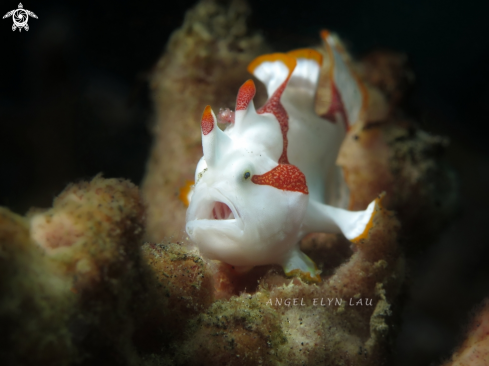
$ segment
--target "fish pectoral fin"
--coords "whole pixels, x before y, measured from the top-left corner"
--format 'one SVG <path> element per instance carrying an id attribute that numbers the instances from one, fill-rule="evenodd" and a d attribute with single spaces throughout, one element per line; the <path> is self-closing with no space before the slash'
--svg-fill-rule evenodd
<path id="1" fill-rule="evenodd" d="M 282 266 L 286 275 L 290 277 L 298 277 L 309 282 L 321 282 L 320 271 L 315 263 L 305 254 L 297 248 L 291 254 L 286 261 Z"/>
<path id="2" fill-rule="evenodd" d="M 310 199 L 303 225 L 303 234 L 307 234 L 316 232 L 335 233 L 341 233 L 350 241 L 357 243 L 361 240 L 366 238 L 370 229 L 373 225 L 373 221 L 375 216 L 382 208 L 381 202 L 383 195 L 382 193 L 378 198 L 371 202 L 365 210 L 361 211 L 352 211 L 330 206 Z"/>
<path id="3" fill-rule="evenodd" d="M 382 202 L 386 192 L 381 193 L 375 200 L 370 203 L 366 211 L 370 213 L 370 217 L 368 221 L 364 227 L 362 233 L 357 236 L 349 240 L 355 244 L 367 238 L 368 234 L 370 230 L 373 226 L 374 217 L 375 217 L 377 213 L 383 209 Z"/>

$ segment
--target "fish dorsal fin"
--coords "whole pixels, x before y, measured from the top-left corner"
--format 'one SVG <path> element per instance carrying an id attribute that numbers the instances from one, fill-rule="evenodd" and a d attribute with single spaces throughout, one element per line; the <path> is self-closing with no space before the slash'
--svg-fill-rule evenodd
<path id="1" fill-rule="evenodd" d="M 236 111 L 243 111 L 247 110 L 249 105 L 253 100 L 254 97 L 256 93 L 256 88 L 254 83 L 253 80 L 249 79 L 241 86 L 238 92 L 238 94 L 236 102 Z"/>
<path id="2" fill-rule="evenodd" d="M 259 56 L 248 65 L 248 71 L 260 80 L 266 87 L 269 98 L 285 83 L 287 82 L 295 68 L 297 63 L 295 58 L 283 53 L 275 53 Z"/>
<path id="3" fill-rule="evenodd" d="M 292 102 L 296 96 L 298 100 L 302 100 L 306 99 L 309 104 L 313 106 L 319 78 L 322 62 L 322 56 L 317 50 L 307 49 L 299 49 L 287 53 L 287 55 L 296 59 L 297 64 L 288 82 L 286 92 L 291 97 L 289 98 Z"/>
<path id="4" fill-rule="evenodd" d="M 217 120 L 215 115 L 210 106 L 208 105 L 204 110 L 201 121 L 202 143 L 205 161 L 209 167 L 215 165 L 220 156 L 225 156 L 228 150 L 230 150 L 232 143 L 230 139 L 217 125 Z"/>
<path id="5" fill-rule="evenodd" d="M 253 121 L 256 114 L 256 110 L 254 106 L 253 99 L 256 93 L 256 88 L 253 80 L 249 79 L 239 89 L 236 101 L 235 122 L 235 127 L 242 132 L 246 129 L 250 128 L 250 120 Z M 248 120 L 245 122 L 244 120 Z"/>
<path id="6" fill-rule="evenodd" d="M 236 103 L 235 124 L 225 131 L 234 141 L 242 141 L 242 146 L 246 146 L 248 150 L 258 154 L 263 154 L 269 157 L 275 161 L 278 161 L 283 149 L 281 128 L 273 116 L 269 114 L 258 114 L 254 106 L 253 99 L 256 92 L 255 83 L 250 79 L 243 84 L 239 89 Z"/>
<path id="7" fill-rule="evenodd" d="M 322 30 L 321 36 L 324 42 L 330 63 L 329 73 L 329 77 L 331 81 L 331 103 L 328 112 L 323 116 L 336 122 L 340 117 L 348 129 L 357 122 L 365 118 L 367 102 L 367 94 L 364 86 L 351 68 L 344 60 L 342 56 L 345 52 L 342 46 L 328 30 Z"/>
<path id="8" fill-rule="evenodd" d="M 296 59 L 284 53 L 274 53 L 260 56 L 250 63 L 247 70 L 254 75 L 265 84 L 268 94 L 268 101 L 256 112 L 259 114 L 273 114 L 278 122 L 282 133 L 283 143 L 283 150 L 278 162 L 281 164 L 288 164 L 287 150 L 288 144 L 287 134 L 289 126 L 288 123 L 288 115 L 284 107 L 281 102 L 281 97 L 294 70 L 297 64 Z"/>

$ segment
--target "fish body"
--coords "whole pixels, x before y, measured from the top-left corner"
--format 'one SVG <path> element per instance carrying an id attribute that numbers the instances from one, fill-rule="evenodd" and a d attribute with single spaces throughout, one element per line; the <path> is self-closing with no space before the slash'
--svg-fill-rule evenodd
<path id="1" fill-rule="evenodd" d="M 260 56 L 249 65 L 249 71 L 265 84 L 269 98 L 263 107 L 256 110 L 253 101 L 256 89 L 252 80 L 245 81 L 238 93 L 234 118 L 223 132 L 217 125 L 217 119 L 209 105 L 204 111 L 201 124 L 204 155 L 197 166 L 194 186 L 186 218 L 186 230 L 189 236 L 198 246 L 202 254 L 211 259 L 217 259 L 241 269 L 270 264 L 280 264 L 288 275 L 296 274 L 313 281 L 320 281 L 319 272 L 314 262 L 301 252 L 298 244 L 305 235 L 314 232 L 342 233 L 350 240 L 354 241 L 365 235 L 373 218 L 375 202 L 371 203 L 365 211 L 346 211 L 347 195 L 341 188 L 342 171 L 335 164 L 340 147 L 349 125 L 360 118 L 364 104 L 361 87 L 343 60 L 332 36 L 327 33 L 323 33 L 330 60 L 330 79 L 332 87 L 331 108 L 325 116 L 318 116 L 314 111 L 315 96 L 321 69 L 322 55 L 311 49 Z"/>

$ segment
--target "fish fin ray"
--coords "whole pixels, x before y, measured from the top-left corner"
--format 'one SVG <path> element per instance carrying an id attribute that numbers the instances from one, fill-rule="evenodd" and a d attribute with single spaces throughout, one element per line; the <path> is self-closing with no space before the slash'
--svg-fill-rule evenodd
<path id="1" fill-rule="evenodd" d="M 260 56 L 253 60 L 248 67 L 248 71 L 260 80 L 266 87 L 268 95 L 270 98 L 283 83 L 288 81 L 294 70 L 297 63 L 295 58 L 283 53 L 274 53 Z"/>

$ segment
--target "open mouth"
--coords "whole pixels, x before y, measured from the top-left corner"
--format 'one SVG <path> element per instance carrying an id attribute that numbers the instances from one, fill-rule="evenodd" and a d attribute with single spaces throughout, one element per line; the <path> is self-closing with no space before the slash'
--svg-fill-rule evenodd
<path id="1" fill-rule="evenodd" d="M 236 207 L 231 200 L 230 200 L 218 190 L 214 188 L 203 187 L 204 189 L 195 191 L 187 211 L 186 223 L 186 231 L 192 240 L 197 240 L 202 243 L 210 240 L 213 243 L 225 240 L 222 238 L 234 238 L 242 236 L 245 228 L 244 221 Z M 213 235 L 220 234 L 217 240 Z"/>
<path id="2" fill-rule="evenodd" d="M 233 212 L 230 207 L 226 204 L 222 202 L 215 202 L 212 208 L 211 217 L 210 219 L 221 220 L 230 220 L 235 219 L 235 216 Z"/>
<path id="3" fill-rule="evenodd" d="M 240 216 L 238 211 L 233 203 L 217 189 L 207 189 L 203 195 L 198 192 L 194 193 L 191 203 L 187 212 L 187 223 L 192 221 L 195 224 L 199 223 L 199 225 L 211 225 L 214 227 L 215 225 L 236 225 L 243 230 L 243 221 Z"/>

